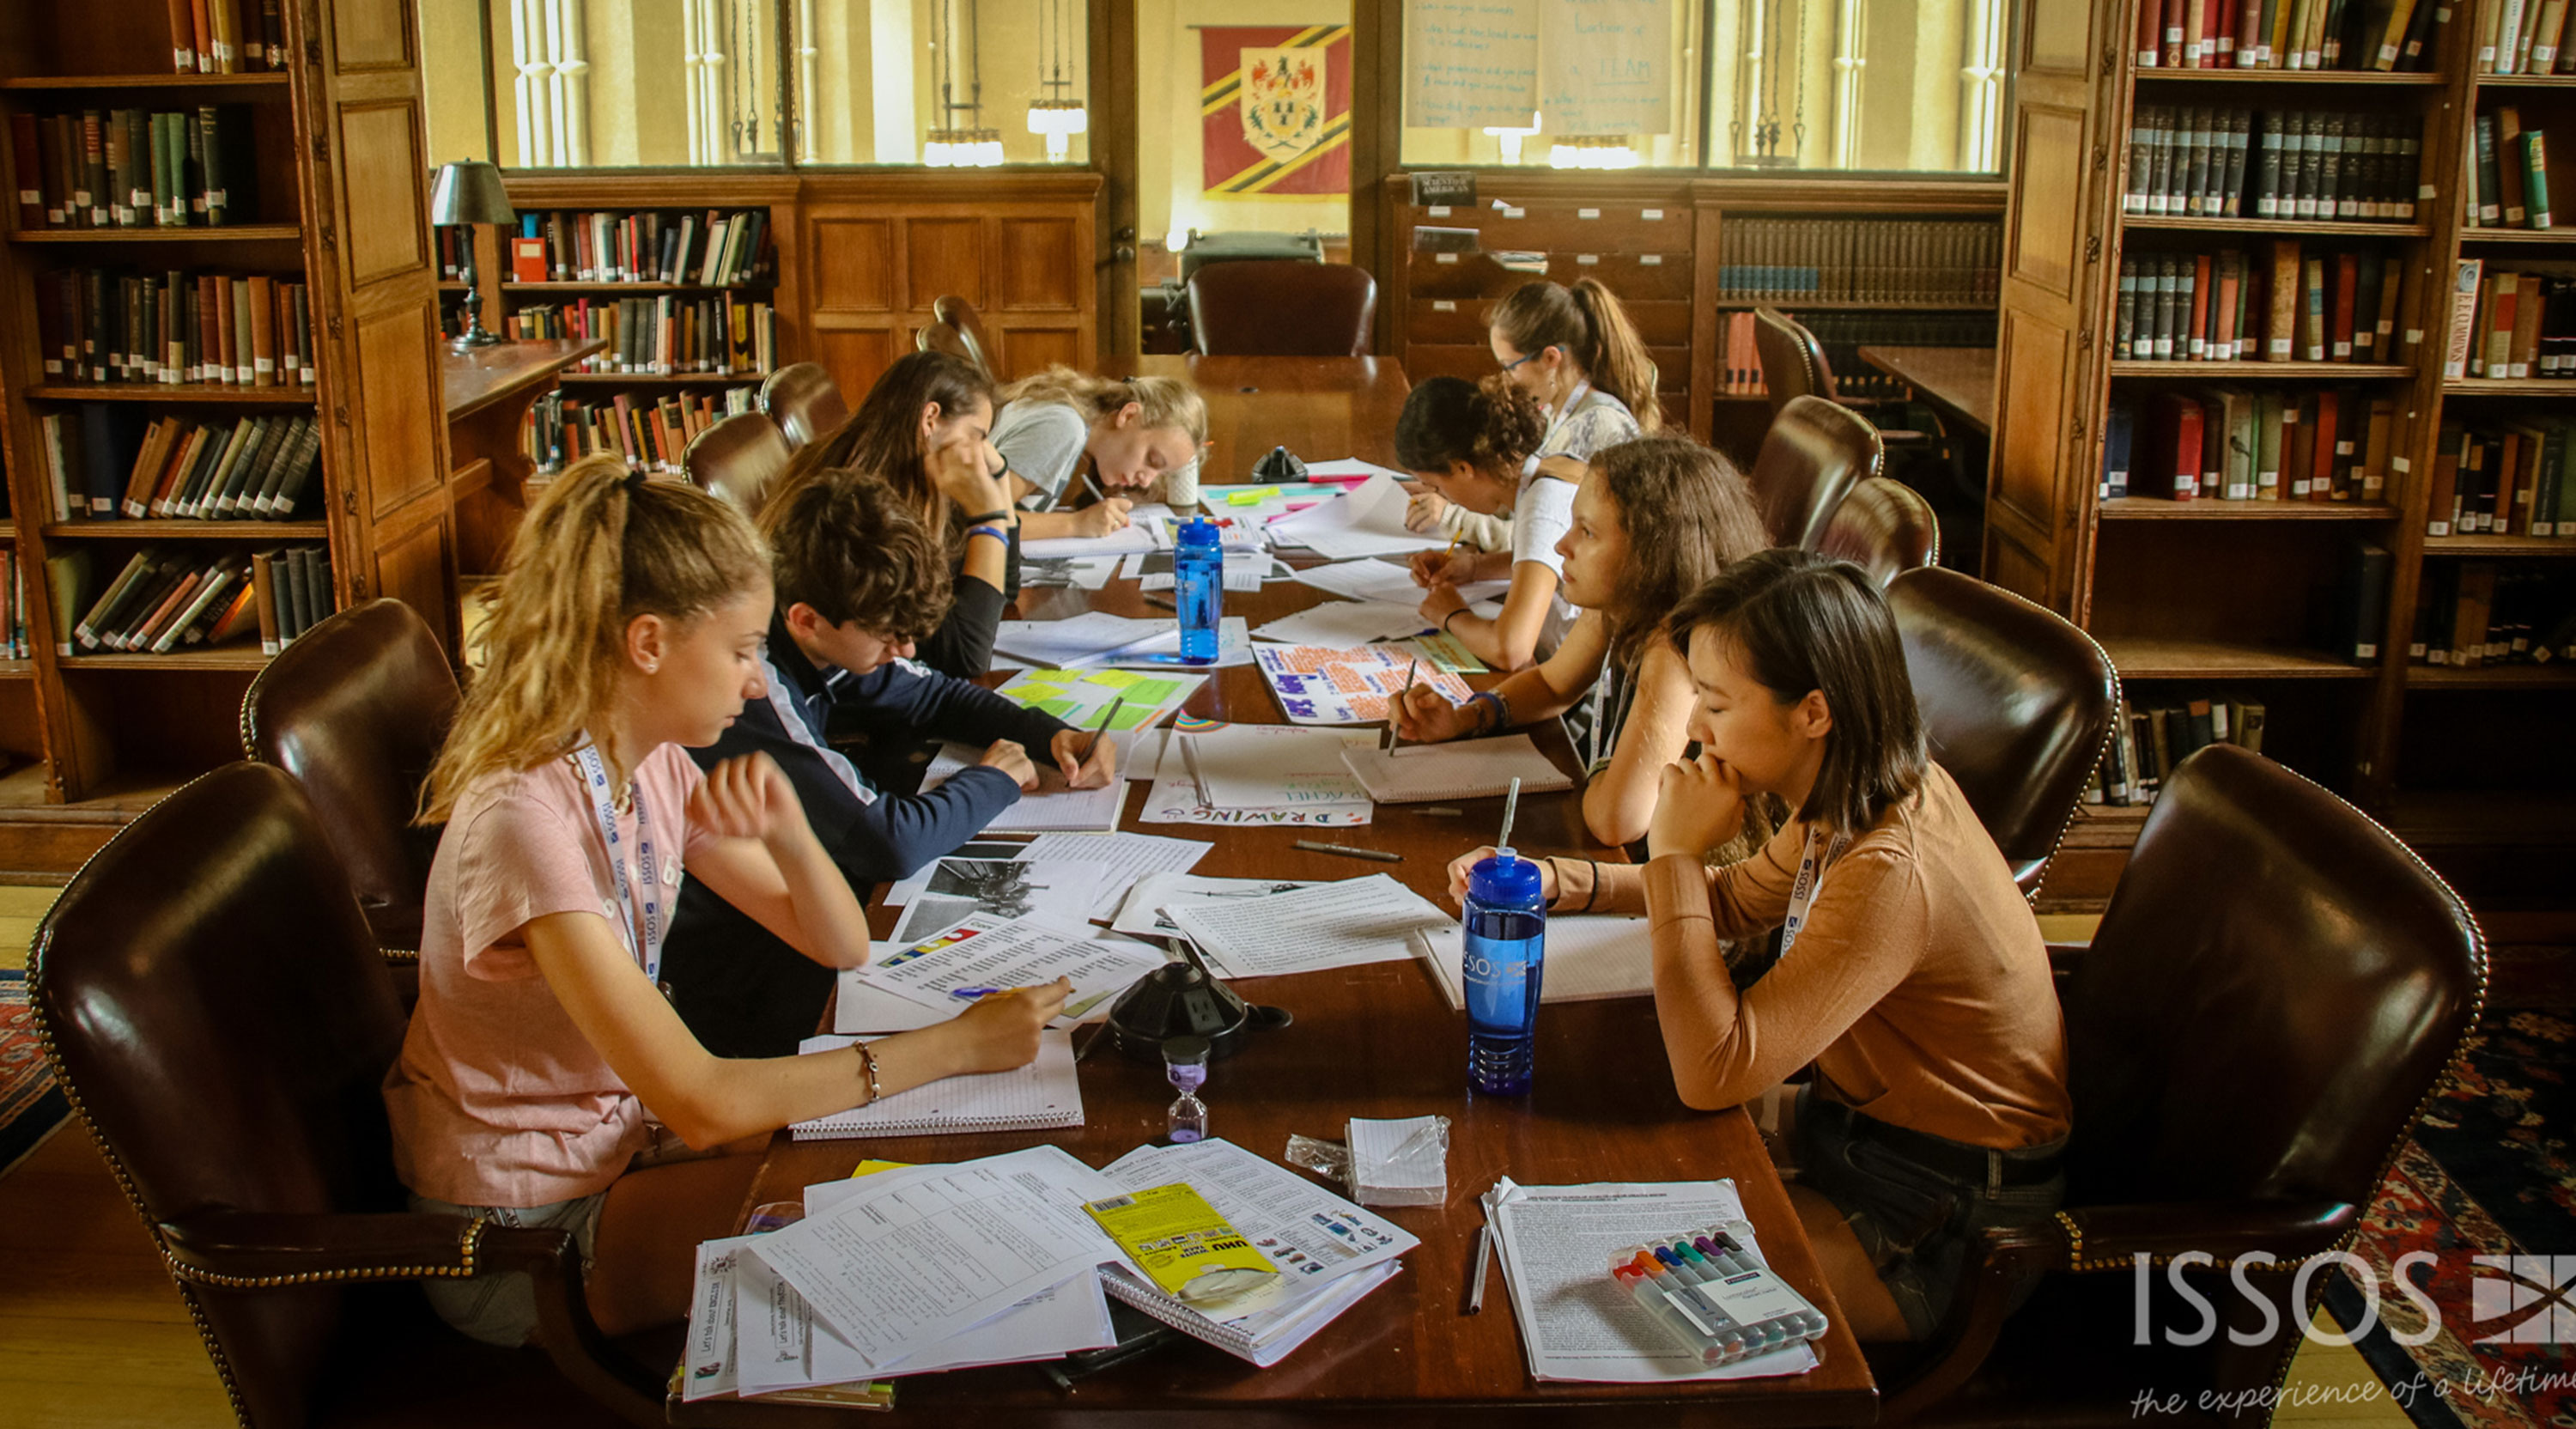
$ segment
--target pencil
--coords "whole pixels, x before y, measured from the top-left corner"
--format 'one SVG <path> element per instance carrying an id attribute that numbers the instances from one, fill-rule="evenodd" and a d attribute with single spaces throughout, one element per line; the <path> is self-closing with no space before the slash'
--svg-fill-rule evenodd
<path id="1" fill-rule="evenodd" d="M 1388 720 L 1389 752 L 1401 747 L 1401 737 L 1397 730 L 1395 715 L 1414 687 L 1418 674 L 1419 656 L 1409 663 L 1407 684 L 1390 707 Z"/>
<path id="2" fill-rule="evenodd" d="M 1301 839 L 1294 842 L 1293 846 L 1298 849 L 1355 858 L 1385 862 L 1399 862 L 1404 860 L 1402 855 L 1388 851 L 1369 849 Z"/>
<path id="3" fill-rule="evenodd" d="M 1125 697 L 1122 692 L 1104 714 L 1100 726 L 1094 730 L 1077 762 L 1077 767 L 1089 761 L 1102 735 L 1108 728 L 1123 705 Z"/>

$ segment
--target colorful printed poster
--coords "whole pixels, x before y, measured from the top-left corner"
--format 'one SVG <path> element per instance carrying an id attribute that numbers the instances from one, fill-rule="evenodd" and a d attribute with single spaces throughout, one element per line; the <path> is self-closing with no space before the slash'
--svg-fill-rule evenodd
<path id="1" fill-rule="evenodd" d="M 1472 693 L 1462 679 L 1401 646 L 1373 645 L 1339 651 L 1316 646 L 1255 646 L 1255 656 L 1285 715 L 1297 725 L 1340 725 L 1385 721 L 1389 699 L 1405 689 L 1408 679 L 1437 690 L 1453 703 L 1464 703 Z"/>
<path id="2" fill-rule="evenodd" d="M 1202 167 L 1204 192 L 1217 197 L 1344 194 L 1350 186 L 1351 29 L 1345 25 L 1315 26 L 1214 26 L 1202 28 Z"/>

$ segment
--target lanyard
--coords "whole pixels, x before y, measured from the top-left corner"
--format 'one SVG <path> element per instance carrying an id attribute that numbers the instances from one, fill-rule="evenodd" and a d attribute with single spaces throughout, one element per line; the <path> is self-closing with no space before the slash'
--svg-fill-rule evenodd
<path id="1" fill-rule="evenodd" d="M 1785 959 L 1807 920 L 1814 899 L 1819 891 L 1824 864 L 1838 858 L 1850 841 L 1849 834 L 1836 834 L 1819 860 L 1815 831 L 1810 829 L 1783 925 L 1780 959 Z"/>
<path id="2" fill-rule="evenodd" d="M 1524 459 L 1522 471 L 1524 479 L 1534 476 L 1542 459 L 1552 453 L 1549 448 L 1559 429 L 1592 390 L 1587 379 L 1578 383 L 1561 408 L 1550 414 L 1540 449 Z"/>
<path id="3" fill-rule="evenodd" d="M 659 967 L 665 922 L 658 868 L 649 832 L 649 815 L 639 782 L 635 789 L 637 867 L 632 877 L 623 854 L 605 762 L 595 744 L 586 743 L 570 755 L 591 800 L 614 877 L 615 890 L 624 916 L 619 929 L 650 982 L 660 986 Z M 641 917 L 637 910 L 636 880 L 643 884 Z M 639 926 L 642 934 L 642 948 L 636 943 Z"/>
<path id="4" fill-rule="evenodd" d="M 788 693 L 789 685 L 764 649 L 761 658 L 764 675 L 767 681 L 770 701 L 788 735 L 797 742 L 816 752 L 826 766 L 844 783 L 863 805 L 872 805 L 877 797 L 875 791 L 867 786 L 846 756 L 824 744 L 815 737 L 794 697 Z"/>

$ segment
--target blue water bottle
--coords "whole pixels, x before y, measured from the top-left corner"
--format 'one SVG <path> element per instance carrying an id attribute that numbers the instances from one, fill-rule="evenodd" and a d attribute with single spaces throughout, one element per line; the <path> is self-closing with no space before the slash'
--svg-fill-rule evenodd
<path id="1" fill-rule="evenodd" d="M 1473 867 L 1463 908 L 1464 976 L 1470 1035 L 1468 1077 L 1472 1090 L 1491 1095 L 1524 1095 L 1530 1090 L 1536 1017 L 1541 1000 L 1545 918 L 1541 878 L 1537 866 L 1506 846 Z"/>
<path id="2" fill-rule="evenodd" d="M 1179 526 L 1175 554 L 1175 601 L 1177 609 L 1181 660 L 1188 664 L 1213 664 L 1219 656 L 1223 579 L 1223 554 L 1219 527 L 1202 515 Z"/>

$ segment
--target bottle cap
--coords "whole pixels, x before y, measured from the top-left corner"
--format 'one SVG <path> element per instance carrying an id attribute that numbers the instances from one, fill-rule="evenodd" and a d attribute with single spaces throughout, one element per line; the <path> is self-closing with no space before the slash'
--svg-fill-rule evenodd
<path id="1" fill-rule="evenodd" d="M 1177 535 L 1177 545 L 1191 547 L 1217 547 L 1222 543 L 1219 528 L 1204 515 L 1194 517 L 1180 525 Z"/>
<path id="2" fill-rule="evenodd" d="M 1520 859 L 1512 849 L 1504 848 L 1475 864 L 1470 877 L 1470 896 L 1480 902 L 1495 905 L 1520 905 L 1537 906 L 1543 902 L 1543 887 L 1538 863 Z"/>

